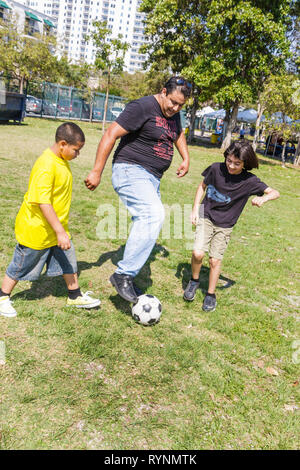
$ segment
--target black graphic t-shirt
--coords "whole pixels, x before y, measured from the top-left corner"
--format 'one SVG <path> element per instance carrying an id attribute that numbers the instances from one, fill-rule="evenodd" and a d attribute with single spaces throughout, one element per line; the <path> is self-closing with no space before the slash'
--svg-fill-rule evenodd
<path id="1" fill-rule="evenodd" d="M 225 228 L 233 227 L 237 221 L 249 197 L 252 195 L 262 196 L 265 190 L 268 186 L 264 183 L 255 175 L 244 169 L 239 175 L 231 175 L 227 170 L 226 164 L 217 162 L 208 167 L 202 174 L 204 177 L 204 183 L 207 187 L 205 196 L 202 203 L 204 206 L 204 217 L 209 219 L 217 226 Z"/>
<path id="2" fill-rule="evenodd" d="M 122 137 L 114 155 L 113 163 L 131 163 L 140 165 L 160 179 L 163 174 L 169 167 L 171 163 L 173 155 L 173 143 L 179 136 L 182 130 L 179 113 L 175 114 L 172 118 L 166 118 L 163 114 L 159 104 L 153 95 L 140 98 L 129 103 L 116 120 L 119 125 L 129 132 L 126 136 Z"/>

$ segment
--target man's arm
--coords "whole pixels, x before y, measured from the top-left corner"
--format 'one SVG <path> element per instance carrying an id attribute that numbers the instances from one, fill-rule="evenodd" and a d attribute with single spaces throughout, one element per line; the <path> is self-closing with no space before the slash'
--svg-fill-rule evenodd
<path id="1" fill-rule="evenodd" d="M 89 174 L 85 180 L 85 183 L 88 189 L 92 191 L 96 189 L 100 182 L 102 173 L 104 169 L 107 160 L 114 146 L 117 139 L 129 133 L 117 123 L 115 122 L 108 127 L 100 141 L 97 149 L 96 158 L 93 170 Z"/>
<path id="2" fill-rule="evenodd" d="M 175 145 L 182 158 L 183 161 L 176 171 L 176 173 L 178 177 L 182 177 L 186 174 L 187 174 L 189 167 L 189 155 L 188 148 L 185 136 L 183 131 L 181 131 L 181 133 L 178 138 L 175 142 Z"/>
<path id="3" fill-rule="evenodd" d="M 270 200 L 274 200 L 280 197 L 280 193 L 276 190 L 270 187 L 267 187 L 264 192 L 264 195 L 262 196 L 258 196 L 254 197 L 252 201 L 252 205 L 259 207 L 260 207 L 266 202 Z"/>
<path id="4" fill-rule="evenodd" d="M 57 244 L 61 249 L 66 250 L 70 249 L 71 246 L 69 237 L 66 232 L 58 218 L 56 212 L 51 204 L 39 204 L 42 213 L 46 219 L 49 224 L 55 232 L 57 237 Z"/>

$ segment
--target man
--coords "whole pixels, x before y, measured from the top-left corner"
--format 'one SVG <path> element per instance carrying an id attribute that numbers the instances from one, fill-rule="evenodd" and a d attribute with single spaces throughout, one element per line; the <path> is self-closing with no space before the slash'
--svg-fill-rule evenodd
<path id="1" fill-rule="evenodd" d="M 173 155 L 173 144 L 174 142 L 183 160 L 176 172 L 178 177 L 182 177 L 188 172 L 189 164 L 189 155 L 185 137 L 181 126 L 179 113 L 191 92 L 191 84 L 181 77 L 171 77 L 164 86 L 161 92 L 155 95 L 147 96 L 130 102 L 116 120 L 107 129 L 98 146 L 94 168 L 85 180 L 86 187 L 93 191 L 99 185 L 104 167 L 117 139 L 121 138 L 113 158 L 112 181 L 115 190 L 131 214 L 133 223 L 126 245 L 123 258 L 118 264 L 116 271 L 110 278 L 111 283 L 116 289 L 119 295 L 130 302 L 137 302 L 137 294 L 133 280 L 147 260 L 155 244 L 164 220 L 164 210 L 160 197 L 160 180 L 163 174 L 170 166 Z"/>

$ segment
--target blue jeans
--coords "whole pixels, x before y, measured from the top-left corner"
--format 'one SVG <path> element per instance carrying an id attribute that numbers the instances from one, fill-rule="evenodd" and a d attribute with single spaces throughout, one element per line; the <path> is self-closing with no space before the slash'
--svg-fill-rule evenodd
<path id="1" fill-rule="evenodd" d="M 118 263 L 116 273 L 136 276 L 147 260 L 155 244 L 164 221 L 164 208 L 160 198 L 160 179 L 156 177 L 141 166 L 135 164 L 117 163 L 113 165 L 112 178 L 113 187 L 132 216 L 133 223 L 131 229 L 125 248 L 123 259 Z"/>

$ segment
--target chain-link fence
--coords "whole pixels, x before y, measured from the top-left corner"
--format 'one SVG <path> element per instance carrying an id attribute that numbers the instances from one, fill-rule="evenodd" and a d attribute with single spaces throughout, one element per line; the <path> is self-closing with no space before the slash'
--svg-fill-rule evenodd
<path id="1" fill-rule="evenodd" d="M 75 88 L 47 82 L 43 82 L 39 84 L 35 83 L 29 83 L 27 90 L 26 111 L 27 115 L 43 117 L 52 117 L 57 118 L 100 121 L 103 121 L 105 98 L 105 94 L 101 93 L 90 93 L 86 90 L 82 90 Z M 114 121 L 125 107 L 125 98 L 109 94 L 106 121 Z"/>
<path id="2" fill-rule="evenodd" d="M 82 120 L 87 121 L 102 121 L 104 116 L 105 97 L 105 93 L 90 93 L 87 89 L 83 90 L 71 87 L 48 82 L 37 82 L 32 81 L 25 83 L 24 92 L 26 96 L 26 116 L 45 117 Z M 109 94 L 106 121 L 114 121 L 124 109 L 126 104 L 126 98 Z M 9 76 L 0 77 L 4 84 L 6 91 L 15 92 L 19 92 L 19 81 Z M 186 110 L 180 112 L 182 127 L 185 128 L 187 124 L 186 119 Z"/>

